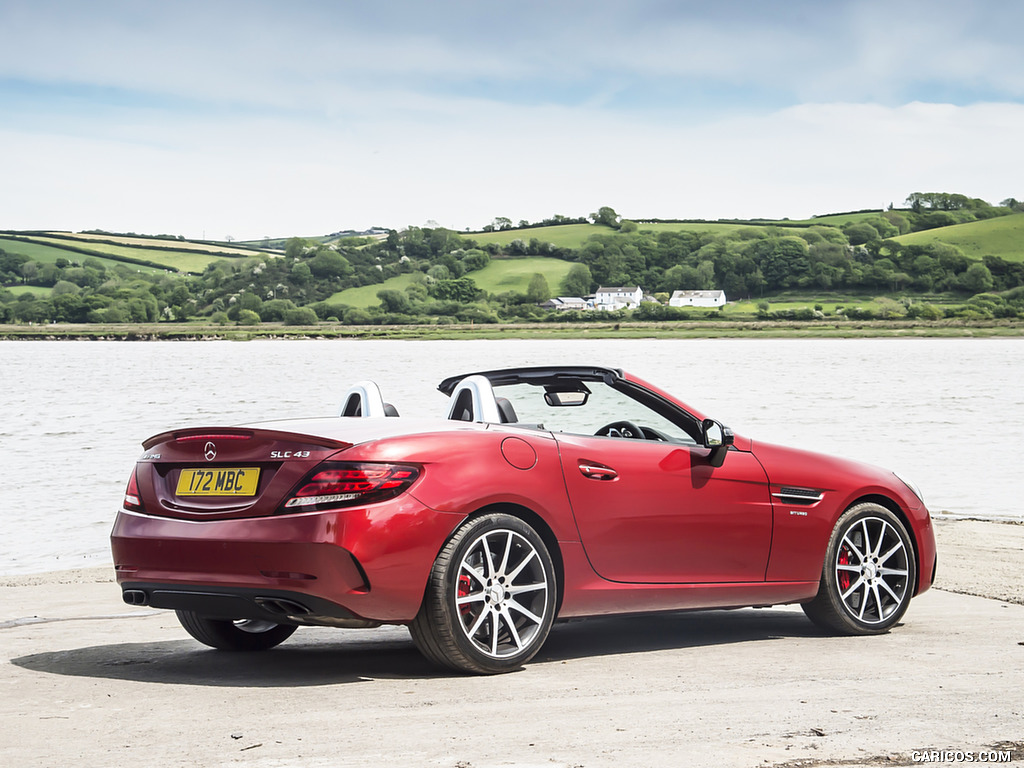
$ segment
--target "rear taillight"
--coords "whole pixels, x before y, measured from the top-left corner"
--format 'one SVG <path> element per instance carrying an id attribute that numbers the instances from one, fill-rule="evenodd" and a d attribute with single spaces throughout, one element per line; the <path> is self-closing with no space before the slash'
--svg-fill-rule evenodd
<path id="1" fill-rule="evenodd" d="M 396 497 L 407 490 L 419 476 L 419 468 L 409 465 L 329 462 L 320 465 L 299 484 L 284 504 L 281 511 L 292 512 L 356 506 L 382 501 Z"/>
<path id="2" fill-rule="evenodd" d="M 124 508 L 131 511 L 143 511 L 143 506 L 139 492 L 136 476 L 136 470 L 133 470 L 125 492 L 123 503 Z"/>

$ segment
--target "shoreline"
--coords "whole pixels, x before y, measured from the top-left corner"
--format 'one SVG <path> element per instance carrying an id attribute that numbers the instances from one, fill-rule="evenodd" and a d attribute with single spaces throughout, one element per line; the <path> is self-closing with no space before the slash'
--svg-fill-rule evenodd
<path id="1" fill-rule="evenodd" d="M 520 670 L 494 677 L 463 676 L 433 666 L 415 649 L 406 627 L 364 629 L 303 628 L 284 645 L 265 654 L 214 652 L 187 636 L 172 612 L 124 605 L 110 566 L 0 580 L 0 726 L 5 764 L 37 768 L 74 763 L 81 768 L 103 768 L 119 764 L 334 768 L 395 764 L 461 768 L 505 765 L 602 768 L 637 765 L 707 768 L 817 768 L 919 764 L 922 752 L 981 755 L 1016 765 L 1024 756 L 1022 641 L 1024 593 L 1018 571 L 1024 549 L 1024 526 L 949 519 L 936 524 L 939 558 L 936 586 L 913 601 L 899 627 L 874 637 L 828 635 L 813 627 L 798 606 L 631 615 L 558 622 L 538 656 Z M 510 702 L 522 708 L 524 717 L 509 717 Z"/>
<path id="2" fill-rule="evenodd" d="M 278 323 L 267 323 L 254 326 L 224 326 L 193 323 L 0 325 L 0 340 L 67 340 L 184 341 L 276 339 L 389 339 L 422 340 L 570 338 L 670 338 L 693 339 L 736 338 L 1004 338 L 1024 337 L 1024 320 L 877 320 L 867 321 L 845 320 L 780 321 L 751 319 L 747 320 L 700 320 L 661 322 L 622 321 L 616 322 L 467 324 L 437 325 L 390 325 L 348 326 L 334 323 L 311 326 L 288 326 Z"/>

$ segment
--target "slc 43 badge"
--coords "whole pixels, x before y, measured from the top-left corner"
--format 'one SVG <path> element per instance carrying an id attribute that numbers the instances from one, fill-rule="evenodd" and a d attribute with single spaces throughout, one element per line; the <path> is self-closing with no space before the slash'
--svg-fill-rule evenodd
<path id="1" fill-rule="evenodd" d="M 270 455 L 270 459 L 308 458 L 311 454 L 310 451 L 271 451 Z"/>

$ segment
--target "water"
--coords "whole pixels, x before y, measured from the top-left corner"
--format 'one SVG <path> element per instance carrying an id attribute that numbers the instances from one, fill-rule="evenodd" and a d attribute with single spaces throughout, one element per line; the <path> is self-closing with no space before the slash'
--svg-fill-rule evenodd
<path id="1" fill-rule="evenodd" d="M 1024 454 L 1024 339 L 922 339 L 914 340 L 602 340 L 135 342 L 0 342 L 0 512 L 6 524 L 0 542 L 0 575 L 109 563 L 107 536 L 143 438 L 180 425 L 227 425 L 279 417 L 333 415 L 350 383 L 368 378 L 378 381 L 386 398 L 406 416 L 444 415 L 448 400 L 434 389 L 442 378 L 456 373 L 520 365 L 597 364 L 621 367 L 657 384 L 746 436 L 867 461 L 900 471 L 920 485 L 932 512 L 1022 520 L 1020 459 Z"/>

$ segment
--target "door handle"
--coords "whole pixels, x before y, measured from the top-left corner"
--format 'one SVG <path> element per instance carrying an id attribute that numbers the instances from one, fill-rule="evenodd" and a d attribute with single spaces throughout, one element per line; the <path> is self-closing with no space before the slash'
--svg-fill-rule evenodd
<path id="1" fill-rule="evenodd" d="M 602 480 L 612 480 L 618 477 L 617 471 L 604 465 L 580 462 L 578 465 L 579 470 L 585 476 L 593 479 Z"/>

